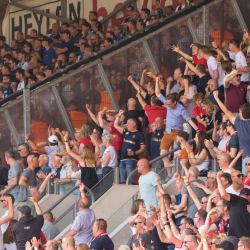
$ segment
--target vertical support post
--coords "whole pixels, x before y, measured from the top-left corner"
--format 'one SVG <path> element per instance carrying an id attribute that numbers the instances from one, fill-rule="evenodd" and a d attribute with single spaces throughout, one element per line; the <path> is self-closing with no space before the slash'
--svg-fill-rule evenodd
<path id="1" fill-rule="evenodd" d="M 180 163 L 180 158 L 176 158 L 175 161 L 175 171 L 176 173 L 180 173 L 181 166 Z"/>
<path id="2" fill-rule="evenodd" d="M 148 61 L 155 75 L 159 74 L 160 72 L 156 63 L 154 59 L 154 57 L 152 53 L 146 40 L 144 40 L 142 44 Z"/>
<path id="3" fill-rule="evenodd" d="M 73 207 L 73 219 L 75 219 L 79 210 L 78 209 L 78 202 L 76 202 Z"/>
<path id="4" fill-rule="evenodd" d="M 8 110 L 6 109 L 3 114 L 5 118 L 7 124 L 15 141 L 16 145 L 20 144 L 21 142 L 21 140 L 18 134 L 13 122 L 11 118 Z"/>
<path id="5" fill-rule="evenodd" d="M 61 17 L 65 18 L 66 20 L 67 18 L 67 1 L 65 0 L 61 0 Z"/>
<path id="6" fill-rule="evenodd" d="M 23 90 L 23 116 L 24 122 L 23 120 L 24 124 L 24 134 L 29 134 L 31 133 L 30 128 L 30 119 L 31 121 L 30 116 L 30 89 L 26 87 Z"/>
<path id="7" fill-rule="evenodd" d="M 209 8 L 208 6 L 204 6 L 202 7 L 202 11 L 203 27 L 203 44 L 205 45 L 209 45 Z"/>
<path id="8" fill-rule="evenodd" d="M 243 32 L 245 28 L 246 30 L 247 28 L 247 26 L 242 14 L 238 5 L 238 4 L 236 0 L 231 0 L 232 7 L 234 11 L 240 26 Z"/>
<path id="9" fill-rule="evenodd" d="M 119 167 L 115 167 L 113 171 L 114 171 L 114 184 L 119 184 Z"/>
<path id="10" fill-rule="evenodd" d="M 46 194 L 51 194 L 52 192 L 52 190 L 51 179 L 49 179 L 46 185 Z"/>
<path id="11" fill-rule="evenodd" d="M 69 131 L 71 138 L 74 138 L 74 130 L 67 113 L 65 109 L 61 99 L 57 90 L 55 86 L 51 87 L 52 93 L 54 97 L 58 108 L 61 115 L 66 126 L 68 131 Z"/>
<path id="12" fill-rule="evenodd" d="M 212 169 L 213 171 L 217 171 L 217 159 L 213 159 L 212 162 Z"/>
<path id="13" fill-rule="evenodd" d="M 191 18 L 190 17 L 187 21 L 187 25 L 189 29 L 191 35 L 193 39 L 194 44 L 195 43 L 199 43 L 201 42 L 199 38 L 193 23 Z"/>
<path id="14" fill-rule="evenodd" d="M 59 183 L 55 182 L 54 185 L 54 194 L 59 194 Z"/>
<path id="15" fill-rule="evenodd" d="M 113 91 L 111 87 L 108 79 L 103 68 L 102 64 L 100 62 L 97 64 L 97 68 L 99 75 L 100 75 L 105 88 L 107 92 L 111 102 L 115 111 L 116 112 L 117 112 L 121 109 L 120 108 L 118 104 Z"/>

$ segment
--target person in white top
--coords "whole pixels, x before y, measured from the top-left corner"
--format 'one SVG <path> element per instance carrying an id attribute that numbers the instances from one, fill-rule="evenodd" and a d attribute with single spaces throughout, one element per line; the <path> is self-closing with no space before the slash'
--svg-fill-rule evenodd
<path id="1" fill-rule="evenodd" d="M 199 234 L 201 234 L 202 230 L 204 230 L 205 223 L 207 215 L 207 212 L 203 209 L 199 209 L 195 215 L 194 220 L 194 224 L 198 229 Z"/>
<path id="2" fill-rule="evenodd" d="M 240 49 L 240 41 L 236 40 L 237 39 L 232 39 L 229 43 L 229 47 L 230 51 L 235 53 L 235 60 L 236 68 L 237 68 L 241 67 L 241 71 L 242 73 L 241 78 L 241 82 L 248 84 L 249 84 L 249 71 L 248 66 L 246 60 L 246 58 Z"/>
<path id="3" fill-rule="evenodd" d="M 22 69 L 27 72 L 29 71 L 29 64 L 26 60 L 26 58 L 25 60 L 27 54 L 24 50 L 20 50 L 18 53 L 18 59 L 20 62 L 18 65 L 18 67 Z"/>
<path id="4" fill-rule="evenodd" d="M 24 78 L 25 73 L 23 72 L 26 72 L 22 69 L 20 68 L 16 70 L 16 79 L 19 80 L 19 84 L 18 84 L 16 92 L 17 91 L 18 91 L 24 88 L 25 87 Z"/>
<path id="5" fill-rule="evenodd" d="M 2 226 L 6 223 L 7 223 L 14 218 L 14 207 L 13 209 L 14 198 L 9 195 L 7 195 L 2 198 L 1 199 L 3 206 L 6 207 L 8 206 L 8 215 L 7 215 L 4 217 L 0 218 L 0 223 L 1 227 L 0 234 L 0 250 L 2 250 L 4 249 L 3 240 Z M 8 226 L 5 225 L 6 229 L 7 229 Z"/>
<path id="6" fill-rule="evenodd" d="M 223 41 L 222 44 L 222 51 L 227 51 L 229 54 L 230 60 L 231 58 L 234 62 L 235 60 L 235 53 L 230 51 L 229 46 L 229 41 Z"/>
<path id="7" fill-rule="evenodd" d="M 237 170 L 233 170 L 231 176 L 233 184 L 226 189 L 226 192 L 230 194 L 232 194 L 239 195 L 241 190 L 241 189 L 246 188 L 250 189 L 250 186 L 247 186 L 243 184 L 243 179 L 244 175 L 239 171 Z"/>
<path id="8" fill-rule="evenodd" d="M 203 58 L 207 60 L 208 70 L 210 75 L 212 79 L 214 79 L 218 80 L 219 87 L 222 86 L 223 86 L 223 82 L 225 75 L 225 74 L 223 71 L 221 66 L 217 64 L 216 59 L 212 56 L 211 56 L 209 52 L 209 48 L 206 46 L 202 46 L 199 48 L 199 52 L 198 54 L 200 58 Z M 224 88 L 223 89 L 224 91 Z"/>
<path id="9" fill-rule="evenodd" d="M 118 162 L 117 159 L 117 154 L 115 149 L 112 145 L 113 141 L 116 137 L 116 135 L 105 133 L 102 140 L 103 144 L 106 148 L 103 154 L 102 158 L 100 158 L 101 164 L 102 170 L 103 168 L 102 174 L 103 172 L 103 177 L 109 173 L 113 168 L 117 167 Z"/>

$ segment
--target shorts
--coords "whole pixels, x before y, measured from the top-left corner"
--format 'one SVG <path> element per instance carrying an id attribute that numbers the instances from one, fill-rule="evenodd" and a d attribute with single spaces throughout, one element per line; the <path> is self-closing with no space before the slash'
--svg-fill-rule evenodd
<path id="1" fill-rule="evenodd" d="M 177 130 L 173 129 L 172 128 L 171 133 L 166 133 L 168 132 L 164 131 L 164 135 L 161 141 L 160 149 L 170 150 L 169 149 L 171 145 L 172 145 L 174 141 L 177 141 L 177 133 L 181 130 Z"/>

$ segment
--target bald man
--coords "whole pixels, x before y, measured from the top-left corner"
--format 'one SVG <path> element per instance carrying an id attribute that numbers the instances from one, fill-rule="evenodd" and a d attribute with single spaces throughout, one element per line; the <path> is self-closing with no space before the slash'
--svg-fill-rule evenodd
<path id="1" fill-rule="evenodd" d="M 165 193 L 160 183 L 160 179 L 159 175 L 154 172 L 150 171 L 149 162 L 147 159 L 143 158 L 142 159 L 138 161 L 137 165 L 138 173 L 142 174 L 139 179 L 139 192 L 138 199 L 143 199 L 148 213 L 152 213 L 152 212 L 149 208 L 150 205 L 154 205 L 152 206 L 157 207 L 158 203 L 158 199 L 156 196 L 156 192 L 158 191 L 162 193 L 163 194 Z"/>
<path id="2" fill-rule="evenodd" d="M 38 168 L 38 157 L 35 155 L 29 155 L 27 159 L 28 166 L 29 167 L 23 170 L 22 175 L 19 182 L 19 185 L 25 188 L 29 188 L 27 187 L 31 186 L 33 187 L 37 185 L 36 176 L 35 171 L 34 171 L 37 166 Z"/>
<path id="3" fill-rule="evenodd" d="M 245 188 L 249 188 L 250 190 L 250 187 L 243 184 L 243 179 L 244 175 L 240 172 L 242 171 L 236 170 L 235 170 L 231 171 L 231 173 L 232 185 L 227 188 L 226 191 L 228 193 L 238 195 L 240 194 L 241 189 Z"/>
<path id="4" fill-rule="evenodd" d="M 66 236 L 63 238 L 62 239 L 62 243 L 61 245 L 63 250 L 75 250 L 75 243 L 76 245 L 74 237 L 70 236 L 66 235 L 68 236 Z"/>
<path id="5" fill-rule="evenodd" d="M 186 250 L 197 250 L 198 246 L 198 244 L 197 237 L 194 235 L 186 235 L 183 242 L 184 242 L 184 246 Z"/>
<path id="6" fill-rule="evenodd" d="M 90 244 L 93 238 L 93 233 L 92 231 L 93 225 L 95 221 L 95 215 L 93 211 L 94 210 L 89 209 L 90 203 L 89 205 L 89 201 L 86 197 L 84 191 L 84 186 L 81 182 L 80 189 L 80 190 L 82 197 L 79 201 L 79 211 L 73 223 L 71 230 L 67 235 L 68 236 L 73 236 L 75 240 L 75 243 L 78 245 L 82 243 L 86 244 Z"/>
<path id="7" fill-rule="evenodd" d="M 197 208 L 192 198 L 189 194 L 186 184 L 184 184 L 181 191 L 182 199 L 181 197 L 181 202 L 175 211 L 175 215 L 176 214 L 181 211 L 187 206 L 187 217 L 194 218 L 195 215 L 197 211 Z M 195 186 L 194 187 L 194 182 L 199 183 L 203 185 L 205 185 L 206 184 L 202 181 L 198 179 L 199 175 L 199 171 L 197 167 L 191 166 L 188 171 L 189 173 L 189 184 L 197 195 L 197 196 L 200 201 L 203 195 L 204 197 L 205 193 L 202 189 L 201 189 Z"/>
<path id="8" fill-rule="evenodd" d="M 161 117 L 157 117 L 155 120 L 153 128 L 153 132 L 152 134 L 150 146 L 151 148 L 151 160 L 152 160 L 160 156 L 160 148 L 161 140 L 164 134 L 165 129 L 164 126 L 164 119 Z M 157 161 L 152 164 L 152 168 L 156 168 L 157 170 L 158 171 L 164 167 L 164 164 L 162 159 Z"/>
<path id="9" fill-rule="evenodd" d="M 226 153 L 223 153 L 217 156 L 217 157 L 219 165 L 219 166 L 223 171 L 223 172 L 231 174 L 231 172 L 229 168 L 230 163 L 231 161 L 231 157 L 230 155 Z"/>
<path id="10" fill-rule="evenodd" d="M 224 99 L 222 94 L 218 87 L 218 80 L 214 79 L 210 79 L 207 84 L 206 93 L 205 97 L 209 99 L 211 102 L 219 107 L 219 106 L 213 95 L 213 92 L 216 90 L 218 90 L 219 94 L 219 98 L 223 103 L 224 101 Z"/>
<path id="11" fill-rule="evenodd" d="M 54 239 L 60 232 L 58 228 L 53 224 L 53 214 L 50 212 L 46 212 L 48 213 L 43 214 L 44 220 L 44 224 L 42 228 L 43 229 L 41 229 L 45 236 L 47 240 L 48 241 Z"/>
<path id="12" fill-rule="evenodd" d="M 137 127 L 138 131 L 141 131 L 141 121 L 139 120 L 142 120 L 145 114 L 144 110 L 136 110 L 136 100 L 134 98 L 130 98 L 128 101 L 127 105 L 128 111 L 126 115 L 125 116 L 124 120 L 124 124 L 127 124 L 128 119 L 133 118 L 137 120 Z"/>
<path id="13" fill-rule="evenodd" d="M 49 240 L 48 242 L 47 240 L 46 247 L 45 249 L 48 250 L 58 250 L 58 242 L 55 240 Z"/>

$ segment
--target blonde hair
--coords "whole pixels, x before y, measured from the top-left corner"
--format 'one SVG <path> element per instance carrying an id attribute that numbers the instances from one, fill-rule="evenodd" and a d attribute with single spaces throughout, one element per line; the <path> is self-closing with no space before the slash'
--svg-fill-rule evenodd
<path id="1" fill-rule="evenodd" d="M 92 148 L 90 147 L 92 146 L 87 145 L 83 147 L 83 158 L 89 161 L 90 164 L 95 164 L 95 155 Z"/>
<path id="2" fill-rule="evenodd" d="M 82 243 L 78 245 L 77 250 L 89 250 L 89 246 L 86 244 Z"/>
<path id="3" fill-rule="evenodd" d="M 126 245 L 120 245 L 118 249 L 119 250 L 130 250 L 130 248 Z"/>
<path id="4" fill-rule="evenodd" d="M 211 239 L 215 241 L 214 243 L 218 244 L 217 245 L 226 240 L 227 239 L 227 235 L 223 233 L 223 234 L 216 235 Z"/>
<path id="5" fill-rule="evenodd" d="M 37 59 L 41 61 L 42 63 L 42 60 L 39 53 L 36 51 L 34 51 L 30 54 L 37 57 Z"/>
<path id="6" fill-rule="evenodd" d="M 102 136 L 105 137 L 107 139 L 110 144 L 112 144 L 115 138 L 116 140 L 117 136 L 115 135 L 113 135 L 109 133 L 106 133 Z"/>
<path id="7" fill-rule="evenodd" d="M 80 137 L 81 139 L 85 138 L 90 139 L 91 131 L 89 126 L 85 124 L 85 125 L 82 126 L 80 130 Z"/>
<path id="8" fill-rule="evenodd" d="M 213 104 L 208 98 L 205 98 L 202 102 L 202 104 L 207 106 L 209 108 L 206 110 L 209 116 L 213 113 L 214 109 L 217 113 L 219 111 L 219 107 L 218 106 Z"/>

